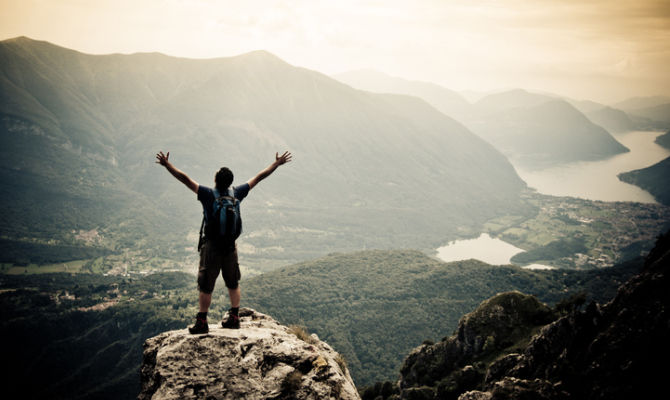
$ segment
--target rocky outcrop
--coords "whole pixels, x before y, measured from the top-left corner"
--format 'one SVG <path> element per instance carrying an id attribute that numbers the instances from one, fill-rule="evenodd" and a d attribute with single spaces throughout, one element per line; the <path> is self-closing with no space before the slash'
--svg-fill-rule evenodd
<path id="1" fill-rule="evenodd" d="M 670 283 L 667 273 L 670 263 L 670 237 L 666 235 L 660 238 L 648 258 L 643 271 L 620 287 L 616 297 L 602 308 L 593 302 L 582 312 L 574 312 L 545 327 L 532 341 L 517 362 L 501 375 L 525 382 L 541 380 L 553 386 L 557 391 L 553 394 L 548 393 L 542 398 L 553 399 L 571 398 L 588 399 L 623 399 L 653 397 L 654 393 L 666 392 L 664 366 L 670 357 Z M 497 382 L 489 383 L 489 388 L 495 396 Z M 506 398 L 521 398 L 512 395 Z"/>
<path id="2" fill-rule="evenodd" d="M 423 345 L 413 350 L 407 357 L 401 370 L 400 388 L 402 398 L 434 398 L 426 395 L 425 387 L 433 387 L 435 398 L 448 398 L 468 390 L 480 388 L 486 372 L 486 365 L 483 361 L 505 349 L 514 349 L 527 342 L 533 331 L 555 319 L 551 309 L 540 302 L 535 297 L 516 292 L 508 292 L 499 294 L 485 301 L 473 311 L 462 318 L 454 335 L 438 343 L 430 345 Z M 421 388 L 421 395 L 416 394 L 417 388 Z"/>
<path id="3" fill-rule="evenodd" d="M 381 399 L 437 399 L 482 400 L 521 399 L 556 400 L 582 399 L 587 400 L 657 398 L 659 394 L 667 392 L 665 379 L 667 362 L 670 358 L 670 285 L 667 273 L 670 263 L 670 233 L 660 237 L 647 259 L 642 272 L 622 285 L 614 299 L 602 306 L 592 302 L 582 311 L 575 309 L 550 323 L 540 326 L 543 320 L 551 317 L 547 309 L 537 305 L 531 297 L 516 293 L 504 293 L 486 301 L 460 321 L 456 334 L 434 345 L 424 345 L 415 349 L 406 359 L 396 392 Z"/>
<path id="4" fill-rule="evenodd" d="M 211 324 L 209 334 L 190 335 L 186 329 L 166 332 L 147 340 L 144 346 L 143 363 L 141 369 L 142 389 L 138 399 L 355 399 L 361 399 L 341 357 L 327 344 L 319 340 L 316 335 L 306 336 L 282 325 L 270 317 L 250 309 L 240 309 L 241 330 L 229 330 Z"/>
<path id="5" fill-rule="evenodd" d="M 582 312 L 574 299 L 551 311 L 532 297 L 516 292 L 500 294 L 482 303 L 476 310 L 462 318 L 454 335 L 436 344 L 423 345 L 415 349 L 406 358 L 396 390 L 381 399 L 407 399 L 430 400 L 438 399 L 479 400 L 526 399 L 549 400 L 589 400 L 655 398 L 666 391 L 666 365 L 670 357 L 670 285 L 667 273 L 670 263 L 670 234 L 662 235 L 648 256 L 642 271 L 620 287 L 614 299 L 602 306 L 592 302 Z M 558 318 L 559 311 L 565 314 Z"/>

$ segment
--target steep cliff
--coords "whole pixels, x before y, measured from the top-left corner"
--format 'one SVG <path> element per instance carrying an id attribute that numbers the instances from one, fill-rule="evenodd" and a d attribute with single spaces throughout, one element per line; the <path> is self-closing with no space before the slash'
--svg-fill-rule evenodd
<path id="1" fill-rule="evenodd" d="M 141 369 L 142 389 L 138 399 L 341 399 L 360 399 L 359 395 L 342 359 L 328 344 L 319 340 L 316 335 L 306 336 L 300 329 L 284 327 L 268 316 L 247 308 L 240 310 L 241 330 L 231 330 L 212 325 L 208 334 L 190 335 L 186 329 L 166 332 L 147 340 L 144 346 L 144 357 Z"/>
<path id="2" fill-rule="evenodd" d="M 462 318 L 454 335 L 434 344 L 424 344 L 408 355 L 401 370 L 400 388 L 404 398 L 454 398 L 460 393 L 480 387 L 492 359 L 498 355 L 518 351 L 526 345 L 532 334 L 555 318 L 553 311 L 534 297 L 517 292 L 508 292 L 499 294 L 485 301 L 475 310 Z"/>

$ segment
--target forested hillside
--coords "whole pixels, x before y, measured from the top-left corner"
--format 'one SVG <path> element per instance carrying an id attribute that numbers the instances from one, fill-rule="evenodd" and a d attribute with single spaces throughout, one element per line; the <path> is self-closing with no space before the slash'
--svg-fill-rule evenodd
<path id="1" fill-rule="evenodd" d="M 655 142 L 664 147 L 670 149 L 670 131 L 669 131 L 664 134 L 656 138 Z"/>
<path id="2" fill-rule="evenodd" d="M 670 205 L 670 185 L 667 184 L 670 182 L 670 158 L 667 158 L 649 167 L 619 174 L 619 179 L 625 182 L 636 185 L 652 194 L 658 202 L 666 205 Z"/>
<path id="3" fill-rule="evenodd" d="M 543 301 L 552 304 L 576 292 L 586 291 L 589 297 L 604 301 L 615 295 L 616 287 L 639 268 L 639 261 L 599 270 L 585 271 L 532 271 L 514 267 L 493 266 L 474 260 L 449 263 L 441 262 L 415 251 L 366 251 L 352 254 L 332 254 L 327 257 L 274 271 L 244 282 L 245 301 L 253 307 L 274 316 L 286 324 L 301 324 L 307 326 L 346 357 L 357 385 L 367 385 L 374 381 L 393 380 L 403 358 L 409 350 L 427 339 L 436 340 L 455 329 L 459 318 L 485 299 L 499 292 L 517 290 L 538 296 Z"/>

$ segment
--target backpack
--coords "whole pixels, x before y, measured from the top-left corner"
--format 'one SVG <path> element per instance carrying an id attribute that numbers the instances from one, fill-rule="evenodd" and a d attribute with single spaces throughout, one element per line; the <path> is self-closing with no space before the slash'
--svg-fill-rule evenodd
<path id="1" fill-rule="evenodd" d="M 221 196 L 216 188 L 212 189 L 215 199 L 213 203 L 212 216 L 211 220 L 206 222 L 204 215 L 200 233 L 200 240 L 198 246 L 199 251 L 206 240 L 213 240 L 221 246 L 233 247 L 235 241 L 240 235 L 242 231 L 242 222 L 240 212 L 240 202 L 234 195 L 234 189 L 230 186 L 227 194 Z"/>

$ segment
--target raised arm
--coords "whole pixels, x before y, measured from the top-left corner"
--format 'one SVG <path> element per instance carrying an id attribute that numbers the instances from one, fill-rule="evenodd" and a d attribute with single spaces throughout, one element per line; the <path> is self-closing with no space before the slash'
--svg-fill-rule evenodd
<path id="1" fill-rule="evenodd" d="M 156 156 L 157 161 L 156 162 L 163 166 L 177 179 L 185 185 L 191 190 L 197 194 L 198 189 L 199 187 L 198 183 L 194 181 L 183 172 L 172 165 L 168 160 L 169 156 L 169 152 L 165 155 L 161 150 Z"/>
<path id="2" fill-rule="evenodd" d="M 264 179 L 273 173 L 279 166 L 291 161 L 292 157 L 291 153 L 287 151 L 280 157 L 276 152 L 275 161 L 267 167 L 258 173 L 255 177 L 251 178 L 248 182 L 250 189 L 257 185 L 260 181 Z"/>

